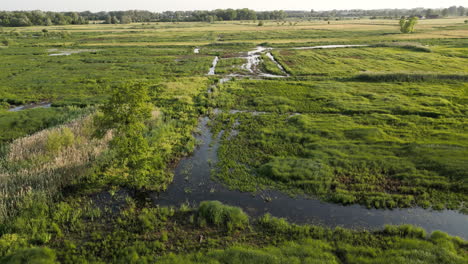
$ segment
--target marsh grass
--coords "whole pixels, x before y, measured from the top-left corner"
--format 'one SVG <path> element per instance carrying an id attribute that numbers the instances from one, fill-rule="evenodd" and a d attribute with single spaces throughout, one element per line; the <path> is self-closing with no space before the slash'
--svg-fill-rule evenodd
<path id="1" fill-rule="evenodd" d="M 198 211 L 198 220 L 199 224 L 203 225 L 206 223 L 225 228 L 229 231 L 233 231 L 236 229 L 243 229 L 247 227 L 249 223 L 249 219 L 247 215 L 243 211 L 241 208 L 230 206 L 225 205 L 218 201 L 205 201 L 200 204 Z"/>
<path id="2" fill-rule="evenodd" d="M 0 184 L 1 194 L 1 217 L 2 221 L 15 214 L 14 206 L 30 193 L 44 193 L 49 197 L 53 197 L 65 186 L 77 181 L 88 173 L 93 163 L 106 149 L 108 143 L 113 136 L 109 133 L 100 140 L 93 138 L 92 117 L 88 116 L 58 127 L 47 129 L 26 137 L 15 140 L 8 147 L 6 156 L 1 162 L 2 180 Z"/>
<path id="3" fill-rule="evenodd" d="M 373 47 L 362 47 L 352 48 L 330 49 L 292 50 L 287 49 L 277 50 L 272 52 L 287 72 L 295 76 L 330 76 L 337 77 L 352 76 L 368 72 L 391 73 L 421 74 L 421 73 L 438 75 L 465 75 L 468 71 L 466 59 L 463 55 L 459 56 L 455 54 L 449 56 L 440 52 L 426 52 L 426 47 L 414 44 L 396 43 L 390 44 L 380 44 Z"/>
<path id="4" fill-rule="evenodd" d="M 265 81 L 244 80 L 224 85 L 216 95 L 217 106 L 226 109 L 234 108 L 245 111 L 231 114 L 226 111 L 215 116 L 214 133 L 221 130 L 231 131 L 237 119 L 236 137 L 224 136 L 218 152 L 220 159 L 215 176 L 233 188 L 252 192 L 264 188 L 273 187 L 285 191 L 317 195 L 329 201 L 345 204 L 360 203 L 368 207 L 389 208 L 419 206 L 440 209 L 446 208 L 463 210 L 466 190 L 466 137 L 463 131 L 465 104 L 466 100 L 463 94 L 465 82 L 453 81 L 445 83 L 435 82 L 372 83 L 360 82 L 312 81 L 306 82 L 269 80 Z M 261 115 L 252 115 L 254 111 L 263 111 Z"/>
<path id="5" fill-rule="evenodd" d="M 421 74 L 415 73 L 414 74 L 408 73 L 366 73 L 360 74 L 354 78 L 359 81 L 374 82 L 432 82 L 455 81 L 468 81 L 468 75 L 464 74 L 429 74 L 419 73 Z"/>
<path id="6" fill-rule="evenodd" d="M 427 46 L 425 46 L 419 43 L 409 42 L 390 42 L 386 43 L 382 43 L 370 45 L 373 47 L 397 47 L 414 51 L 425 52 L 429 53 L 432 52 L 431 48 Z"/>
<path id="7" fill-rule="evenodd" d="M 83 106 L 99 104 L 106 100 L 112 86 L 128 80 L 143 80 L 152 84 L 150 91 L 155 110 L 148 121 L 145 136 L 150 144 L 156 175 L 167 179 L 156 188 L 163 189 L 172 179 L 172 165 L 194 150 L 196 143 L 192 134 L 199 116 L 214 108 L 221 108 L 224 112 L 211 115 L 213 134 L 225 129 L 219 150 L 219 161 L 212 173 L 231 188 L 253 192 L 263 188 L 318 195 L 325 200 L 346 204 L 360 203 L 369 207 L 388 208 L 416 206 L 457 209 L 466 204 L 468 190 L 466 178 L 466 77 L 443 78 L 439 76 L 466 75 L 466 49 L 468 29 L 461 19 L 422 20 L 416 34 L 398 34 L 397 20 L 360 20 L 302 22 L 296 25 L 265 25 L 259 28 L 256 23 L 162 23 L 118 25 L 85 25 L 48 27 L 48 37 L 41 33 L 43 27 L 8 29 L 2 32 L 0 39 L 9 39 L 9 48 L 0 48 L 0 112 L 1 141 L 11 145 L 0 144 L 0 215 L 4 221 L 0 224 L 0 262 L 25 261 L 59 261 L 63 263 L 300 263 L 467 263 L 467 242 L 436 231 L 429 237 L 418 227 L 391 227 L 375 232 L 290 224 L 285 220 L 266 215 L 254 223 L 238 208 L 214 202 L 203 203 L 199 209 L 154 206 L 141 190 L 128 190 L 121 178 L 127 176 L 116 170 L 111 180 L 100 173 L 112 160 L 112 154 L 106 151 L 111 135 L 102 140 L 91 139 L 87 118 L 54 128 L 67 120 L 58 118 L 68 105 Z M 234 80 L 205 92 L 217 80 L 205 78 L 214 56 L 225 58 L 226 73 L 243 62 L 238 59 L 231 59 L 260 45 L 274 48 L 273 55 L 292 77 L 280 80 Z M 372 44 L 386 43 L 380 46 L 334 50 L 293 50 L 289 48 L 333 44 Z M 19 113 L 5 113 L 9 106 L 46 100 L 58 108 L 29 110 Z M 49 57 L 48 49 L 81 50 L 87 47 L 98 47 L 99 51 Z M 264 58 L 265 72 L 276 72 L 277 66 Z M 379 77 L 358 81 L 355 76 L 374 73 Z M 82 188 L 107 188 L 97 194 L 75 189 Z M 414 77 L 421 74 L 437 76 L 437 81 L 427 77 Z M 86 178 L 71 190 L 63 187 L 75 183 Z M 192 52 L 195 47 L 200 48 L 199 55 Z M 413 77 L 398 76 L 401 72 Z M 243 110 L 232 114 L 228 110 Z"/>

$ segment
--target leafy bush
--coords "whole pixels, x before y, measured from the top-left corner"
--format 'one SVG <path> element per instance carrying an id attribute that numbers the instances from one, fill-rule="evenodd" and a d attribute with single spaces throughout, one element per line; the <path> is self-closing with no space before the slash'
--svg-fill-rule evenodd
<path id="1" fill-rule="evenodd" d="M 18 250 L 27 246 L 28 245 L 27 240 L 26 238 L 22 237 L 17 234 L 5 234 L 0 237 L 0 256 L 3 256 L 8 255 Z"/>

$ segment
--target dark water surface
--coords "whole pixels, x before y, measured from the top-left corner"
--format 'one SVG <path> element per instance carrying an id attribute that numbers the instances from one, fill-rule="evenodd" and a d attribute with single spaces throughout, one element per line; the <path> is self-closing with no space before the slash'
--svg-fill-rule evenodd
<path id="1" fill-rule="evenodd" d="M 267 213 L 288 219 L 291 223 L 304 224 L 317 224 L 332 227 L 341 226 L 346 228 L 363 229 L 380 229 L 386 224 L 413 224 L 424 228 L 429 232 L 439 230 L 468 239 L 468 216 L 452 210 L 434 211 L 421 208 L 414 208 L 387 210 L 379 209 L 368 209 L 361 205 L 344 206 L 301 197 L 294 198 L 277 191 L 262 191 L 254 194 L 233 191 L 210 179 L 210 173 L 218 159 L 216 151 L 219 145 L 219 137 L 213 141 L 213 136 L 207 125 L 209 119 L 205 117 L 200 120 L 199 129 L 201 133 L 197 138 L 202 141 L 191 157 L 182 160 L 176 168 L 174 180 L 167 191 L 151 197 L 156 204 L 177 206 L 187 202 L 191 205 L 196 205 L 205 200 L 217 200 L 226 204 L 240 207 L 252 217 L 257 217 Z M 272 197 L 271 201 L 266 201 L 265 197 Z"/>

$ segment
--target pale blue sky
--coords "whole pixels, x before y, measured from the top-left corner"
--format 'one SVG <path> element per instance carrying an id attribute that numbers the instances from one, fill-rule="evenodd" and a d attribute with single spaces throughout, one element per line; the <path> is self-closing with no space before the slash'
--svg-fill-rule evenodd
<path id="1" fill-rule="evenodd" d="M 219 8 L 248 8 L 258 10 L 308 10 L 355 9 L 404 8 L 424 7 L 429 8 L 447 7 L 453 5 L 468 5 L 468 0 L 449 0 L 445 1 L 435 0 L 394 0 L 390 1 L 368 0 L 325 0 L 320 1 L 302 0 L 201 0 L 197 1 L 189 0 L 171 0 L 167 1 L 157 0 L 0 0 L 0 10 L 33 10 L 62 11 L 83 11 L 87 10 L 94 11 L 128 10 L 133 9 L 154 11 L 201 10 L 211 10 Z"/>

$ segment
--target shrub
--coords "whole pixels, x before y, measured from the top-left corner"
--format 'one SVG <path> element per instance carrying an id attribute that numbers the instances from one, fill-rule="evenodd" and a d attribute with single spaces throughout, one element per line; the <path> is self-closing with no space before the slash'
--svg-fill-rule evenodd
<path id="1" fill-rule="evenodd" d="M 400 31 L 403 33 L 413 33 L 414 31 L 414 27 L 417 23 L 419 18 L 414 16 L 408 19 L 404 18 L 403 17 L 400 21 Z"/>
<path id="2" fill-rule="evenodd" d="M 354 195 L 346 191 L 341 190 L 337 190 L 335 193 L 334 192 L 330 198 L 331 201 L 336 203 L 345 204 L 343 205 L 353 204 L 357 199 Z"/>
<path id="3" fill-rule="evenodd" d="M 224 227 L 231 231 L 235 229 L 243 229 L 248 226 L 249 220 L 247 215 L 241 208 L 230 206 L 225 205 L 218 201 L 205 201 L 200 204 L 198 211 L 199 222 L 203 222 L 203 220 L 210 224 L 220 227 Z"/>
<path id="4" fill-rule="evenodd" d="M 17 251 L 15 253 L 8 256 L 0 260 L 1 263 L 20 264 L 26 263 L 33 264 L 53 264 L 58 263 L 56 260 L 56 256 L 55 252 L 51 249 L 47 248 L 31 248 L 29 249 L 25 249 Z"/>
<path id="5" fill-rule="evenodd" d="M 27 243 L 26 239 L 21 237 L 17 234 L 5 234 L 1 236 L 0 241 L 0 256 L 4 256 L 16 251 L 27 246 L 28 243 Z"/>
<path id="6" fill-rule="evenodd" d="M 398 226 L 390 225 L 386 225 L 383 231 L 384 234 L 409 238 L 416 238 L 425 239 L 427 235 L 425 230 L 422 228 L 410 225 L 404 225 Z"/>
<path id="7" fill-rule="evenodd" d="M 173 215 L 172 211 L 166 207 L 162 207 L 160 208 L 143 208 L 137 217 L 137 227 L 138 231 L 142 233 L 154 231 L 161 223 L 167 221 L 168 217 Z M 127 213 L 133 214 L 132 209 Z M 127 216 L 132 217 L 132 214 Z"/>
<path id="8" fill-rule="evenodd" d="M 63 149 L 64 148 L 72 146 L 75 140 L 75 137 L 72 131 L 68 127 L 64 127 L 60 130 L 53 131 L 47 136 L 47 140 L 46 147 L 47 151 L 51 153 L 56 153 Z"/>
<path id="9" fill-rule="evenodd" d="M 273 217 L 271 214 L 267 213 L 258 219 L 258 223 L 264 228 L 269 229 L 271 232 L 276 233 L 285 233 L 289 231 L 290 229 L 290 225 L 287 221 L 286 219 L 282 218 Z"/>

